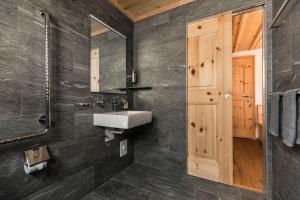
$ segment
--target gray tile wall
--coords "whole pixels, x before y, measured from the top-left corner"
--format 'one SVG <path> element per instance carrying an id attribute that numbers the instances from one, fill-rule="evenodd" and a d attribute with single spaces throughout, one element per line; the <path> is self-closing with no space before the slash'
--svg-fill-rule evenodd
<path id="1" fill-rule="evenodd" d="M 98 185 L 122 169 L 133 161 L 133 144 L 129 135 L 124 135 L 109 143 L 104 143 L 103 129 L 94 127 L 92 123 L 92 113 L 110 111 L 112 98 L 127 98 L 132 108 L 132 95 L 93 94 L 89 92 L 90 28 L 89 14 L 92 14 L 128 37 L 127 44 L 127 73 L 131 72 L 133 60 L 133 24 L 110 4 L 106 1 L 100 0 L 43 0 L 39 1 L 31 0 L 0 0 L 0 122 L 0 137 L 12 137 L 24 130 L 34 130 L 41 127 L 31 126 L 37 119 L 40 113 L 43 113 L 44 99 L 43 87 L 44 81 L 44 37 L 43 20 L 39 15 L 38 7 L 47 9 L 51 15 L 52 60 L 52 79 L 53 127 L 46 136 L 10 144 L 0 145 L 0 199 L 22 199 L 30 195 L 29 199 L 78 199 Z M 25 175 L 23 168 L 24 151 L 37 145 L 48 145 L 52 160 L 46 169 L 31 175 Z M 106 100 L 104 108 L 94 105 L 86 108 L 76 107 L 72 103 L 85 102 L 94 102 L 102 97 Z M 129 148 L 128 155 L 119 159 L 119 141 L 125 138 L 129 138 Z"/>
<path id="2" fill-rule="evenodd" d="M 299 69 L 300 57 L 299 53 L 300 49 L 300 5 L 300 1 L 290 1 L 289 5 L 285 9 L 278 21 L 281 26 L 273 30 L 273 91 L 284 91 L 289 89 L 300 88 L 300 79 L 299 77 L 300 73 Z M 273 148 L 272 152 L 273 156 L 273 200 L 298 200 L 300 197 L 300 173 L 299 175 L 300 167 L 300 147 L 289 148 L 284 145 L 283 144 L 280 138 L 272 138 Z M 274 1 L 274 15 L 284 0 Z"/>
<path id="3" fill-rule="evenodd" d="M 260 2 L 259 0 L 228 0 L 224 1 L 212 0 L 197 0 L 190 4 L 156 16 L 140 21 L 134 24 L 134 67 L 137 71 L 139 76 L 139 85 L 144 86 L 153 86 L 152 90 L 140 91 L 134 92 L 134 107 L 138 110 L 153 110 L 154 120 L 153 124 L 144 128 L 138 130 L 135 146 L 135 161 L 149 166 L 177 170 L 183 170 L 186 166 L 186 125 L 185 127 L 186 118 L 186 24 L 193 21 L 210 16 L 242 7 L 253 3 Z"/>

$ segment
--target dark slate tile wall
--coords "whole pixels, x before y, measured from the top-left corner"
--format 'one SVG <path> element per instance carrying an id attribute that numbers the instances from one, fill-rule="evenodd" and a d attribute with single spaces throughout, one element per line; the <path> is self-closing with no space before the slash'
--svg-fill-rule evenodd
<path id="1" fill-rule="evenodd" d="M 25 25 L 31 22 L 34 17 L 26 12 L 26 7 L 24 10 L 24 6 L 17 7 L 17 1 L 2 1 L 0 10 L 1 26 L 0 35 L 1 33 L 0 63 L 1 67 L 0 74 L 0 113 L 1 111 L 0 122 L 1 126 L 0 139 L 8 139 L 12 137 L 21 136 L 33 130 L 43 129 L 43 125 L 39 124 L 37 119 L 44 109 L 43 103 L 45 98 L 40 98 L 43 93 L 44 89 L 42 82 L 43 78 L 43 60 L 38 51 L 34 49 L 41 49 L 43 41 L 35 39 L 43 36 L 42 27 L 40 26 L 40 19 L 31 29 Z M 22 15 L 27 17 L 19 17 Z"/>
<path id="2" fill-rule="evenodd" d="M 92 112 L 112 111 L 111 103 L 112 99 L 128 99 L 131 109 L 133 97 L 129 91 L 128 95 L 106 94 L 90 94 L 89 84 L 90 40 L 89 42 L 90 26 L 89 14 L 92 14 L 128 37 L 126 54 L 127 58 L 126 69 L 129 75 L 131 71 L 133 60 L 133 23 L 106 1 L 100 0 L 0 0 L 0 6 L 0 114 L 1 137 L 11 137 L 23 130 L 35 130 L 41 128 L 35 126 L 30 122 L 36 122 L 39 114 L 44 112 L 44 35 L 43 20 L 39 15 L 39 7 L 47 9 L 51 15 L 52 63 L 52 80 L 53 127 L 46 136 L 10 144 L 0 145 L 0 181 L 0 199 L 23 199 L 29 195 L 28 199 L 79 199 L 98 185 L 122 169 L 133 161 L 133 144 L 129 135 L 124 135 L 109 143 L 104 142 L 104 129 L 92 126 Z M 37 145 L 48 145 L 52 160 L 46 169 L 31 175 L 25 175 L 23 168 L 24 151 Z M 119 159 L 119 141 L 129 138 L 128 155 Z M 73 105 L 80 102 L 94 102 L 93 106 L 84 108 Z M 102 97 L 105 103 L 105 107 L 99 107 L 94 103 Z M 22 121 L 19 126 L 18 121 Z"/>
<path id="3" fill-rule="evenodd" d="M 299 55 L 300 47 L 300 1 L 291 1 L 278 21 L 281 26 L 273 30 L 273 91 L 283 91 L 295 88 L 300 88 L 300 77 L 299 79 L 300 71 L 300 53 Z M 298 200 L 300 197 L 300 173 L 299 175 L 300 167 L 300 146 L 298 146 L 291 148 L 286 147 L 279 138 L 272 137 L 273 151 L 272 150 L 273 157 L 273 200 Z M 273 13 L 275 14 L 283 2 L 283 0 L 274 1 L 274 9 Z"/>
<path id="4" fill-rule="evenodd" d="M 140 21 L 134 24 L 134 67 L 139 74 L 139 86 L 152 86 L 153 90 L 138 91 L 134 93 L 134 107 L 138 110 L 153 110 L 154 121 L 151 126 L 147 126 L 138 130 L 135 146 L 135 161 L 155 167 L 181 170 L 185 169 L 186 149 L 186 125 L 185 127 L 186 118 L 186 24 L 193 21 L 210 16 L 242 7 L 253 3 L 260 2 L 259 0 L 229 0 L 225 1 L 211 0 L 196 0 L 195 2 L 159 15 Z"/>

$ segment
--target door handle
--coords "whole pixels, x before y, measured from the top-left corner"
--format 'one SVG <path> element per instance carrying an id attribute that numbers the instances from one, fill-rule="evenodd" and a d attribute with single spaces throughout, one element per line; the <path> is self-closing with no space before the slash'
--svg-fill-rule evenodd
<path id="1" fill-rule="evenodd" d="M 231 93 L 226 93 L 224 97 L 226 98 L 224 99 L 231 99 L 232 95 Z"/>
<path id="2" fill-rule="evenodd" d="M 249 98 L 251 96 L 242 96 L 245 97 Z"/>

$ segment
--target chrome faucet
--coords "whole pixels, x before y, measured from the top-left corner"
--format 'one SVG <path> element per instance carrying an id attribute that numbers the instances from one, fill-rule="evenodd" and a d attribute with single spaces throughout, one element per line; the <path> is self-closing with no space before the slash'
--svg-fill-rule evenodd
<path id="1" fill-rule="evenodd" d="M 115 112 L 119 111 L 117 110 L 128 109 L 128 104 L 127 100 L 123 99 L 120 100 L 120 99 L 116 100 L 113 100 L 112 103 L 112 108 L 114 112 Z"/>
<path id="2" fill-rule="evenodd" d="M 104 99 L 99 99 L 101 100 L 97 100 L 95 104 L 101 107 L 104 107 L 105 103 L 104 104 Z"/>

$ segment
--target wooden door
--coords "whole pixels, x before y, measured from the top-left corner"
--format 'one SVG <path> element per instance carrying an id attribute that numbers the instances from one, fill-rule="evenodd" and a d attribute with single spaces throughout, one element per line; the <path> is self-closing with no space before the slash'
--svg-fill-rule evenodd
<path id="1" fill-rule="evenodd" d="M 223 183 L 232 184 L 232 109 L 231 90 L 232 86 L 231 79 L 232 73 L 231 69 L 232 59 L 231 55 L 232 43 L 232 17 L 230 13 L 205 20 L 196 22 L 188 25 L 188 45 L 187 95 L 187 143 L 188 147 L 187 158 L 188 174 Z"/>
<path id="2" fill-rule="evenodd" d="M 250 138 L 255 139 L 255 117 L 254 94 L 254 56 L 242 56 L 240 57 L 234 57 L 233 60 L 233 93 L 233 136 L 236 137 L 246 138 Z"/>

